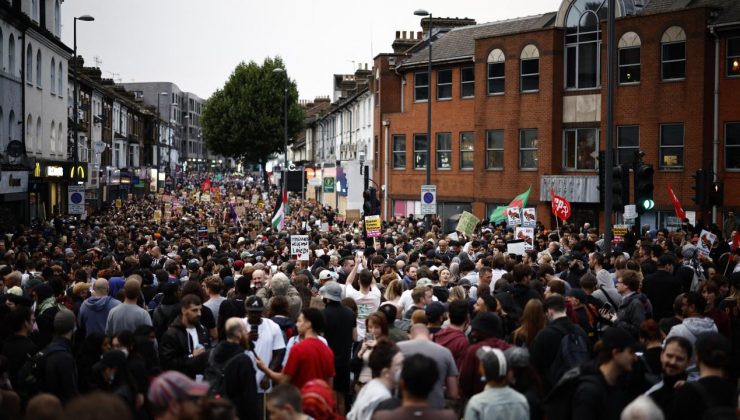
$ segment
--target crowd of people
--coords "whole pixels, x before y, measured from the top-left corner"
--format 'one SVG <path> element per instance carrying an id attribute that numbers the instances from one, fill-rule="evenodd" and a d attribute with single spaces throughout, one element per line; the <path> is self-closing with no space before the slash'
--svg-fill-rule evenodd
<path id="1" fill-rule="evenodd" d="M 345 419 L 352 420 L 429 418 L 446 419 L 739 419 L 738 382 L 740 371 L 740 249 L 730 247 L 736 227 L 726 222 L 708 253 L 696 246 L 703 226 L 631 232 L 605 252 L 604 239 L 596 228 L 566 224 L 550 231 L 538 223 L 535 240 L 521 255 L 507 251 L 514 232 L 504 224 L 479 224 L 472 235 L 445 233 L 435 218 L 429 231 L 413 215 L 384 220 L 380 237 L 367 239 L 362 224 L 312 200 L 289 199 L 284 219 L 276 225 L 273 216 L 282 195 L 245 179 L 226 177 L 218 181 L 193 179 L 164 194 L 128 201 L 80 219 L 55 218 L 25 226 L 2 226 L 0 245 L 0 419 Z M 309 235 L 309 254 L 291 255 L 292 235 Z"/>

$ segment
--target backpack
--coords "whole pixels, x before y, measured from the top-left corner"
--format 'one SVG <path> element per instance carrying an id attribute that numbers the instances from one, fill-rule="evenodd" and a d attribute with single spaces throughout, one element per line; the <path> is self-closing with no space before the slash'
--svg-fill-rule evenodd
<path id="1" fill-rule="evenodd" d="M 274 317 L 270 319 L 275 322 L 280 328 L 282 332 L 285 343 L 287 343 L 289 339 L 297 334 L 297 327 L 295 323 L 291 318 L 283 317 Z"/>
<path id="2" fill-rule="evenodd" d="M 17 390 L 19 395 L 23 401 L 27 401 L 35 395 L 43 391 L 45 387 L 46 367 L 46 363 L 48 356 L 54 353 L 66 351 L 65 346 L 51 344 L 46 348 L 39 351 L 33 355 L 23 364 L 18 372 L 17 379 Z"/>
<path id="3" fill-rule="evenodd" d="M 548 420 L 572 420 L 572 400 L 578 386 L 583 382 L 591 382 L 596 384 L 600 384 L 599 378 L 594 375 L 588 374 L 584 374 L 583 368 L 579 366 L 565 372 L 547 396 L 543 399 L 542 404 L 543 408 Z"/>
<path id="4" fill-rule="evenodd" d="M 578 334 L 574 327 L 565 327 L 557 324 L 552 326 L 562 334 L 556 355 L 550 368 L 548 374 L 550 383 L 556 384 L 566 372 L 587 362 L 590 360 L 590 354 L 587 337 Z"/>
<path id="5" fill-rule="evenodd" d="M 224 363 L 220 364 L 215 362 L 214 357 L 215 352 L 211 352 L 209 356 L 209 361 L 208 365 L 204 371 L 203 378 L 209 385 L 208 395 L 214 398 L 225 397 L 226 395 L 225 373 L 227 370 L 227 366 L 238 357 L 244 354 L 240 352 L 231 357 Z"/>
<path id="6" fill-rule="evenodd" d="M 703 415 L 702 420 L 732 420 L 736 419 L 736 408 L 731 405 L 725 406 L 717 404 L 713 396 L 700 384 L 696 382 L 686 382 L 686 386 L 690 386 L 699 393 L 706 408 Z"/>
<path id="7" fill-rule="evenodd" d="M 636 298 L 640 300 L 643 305 L 645 315 L 645 319 L 653 319 L 652 305 L 648 298 L 645 294 L 639 292 Z"/>

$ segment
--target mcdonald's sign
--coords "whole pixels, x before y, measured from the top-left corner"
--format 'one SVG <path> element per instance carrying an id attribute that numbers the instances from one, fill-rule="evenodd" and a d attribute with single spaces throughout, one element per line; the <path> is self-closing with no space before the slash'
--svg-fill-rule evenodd
<path id="1" fill-rule="evenodd" d="M 70 181 L 86 181 L 87 177 L 86 164 L 80 164 L 76 165 L 72 164 L 68 166 L 69 169 L 68 173 L 68 177 Z"/>

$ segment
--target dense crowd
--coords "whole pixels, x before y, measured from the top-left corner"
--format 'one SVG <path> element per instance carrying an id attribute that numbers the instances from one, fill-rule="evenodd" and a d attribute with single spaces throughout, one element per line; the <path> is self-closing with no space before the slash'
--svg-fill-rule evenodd
<path id="1" fill-rule="evenodd" d="M 538 223 L 534 241 L 521 255 L 509 252 L 514 230 L 503 224 L 480 223 L 472 234 L 445 234 L 435 217 L 429 231 L 413 216 L 384 220 L 380 237 L 367 239 L 362 224 L 314 201 L 291 198 L 278 228 L 273 222 L 282 195 L 248 180 L 226 177 L 217 181 L 192 178 L 163 194 L 123 202 L 82 219 L 57 217 L 25 226 L 3 226 L 0 244 L 0 277 L 4 281 L 0 298 L 0 419 L 384 419 L 730 419 L 740 415 L 738 392 L 740 361 L 740 249 L 731 247 L 737 226 L 733 218 L 722 227 L 684 225 L 677 231 L 643 229 L 630 232 L 605 253 L 603 236 L 593 227 L 565 224 L 552 231 Z M 291 255 L 292 235 L 309 235 L 308 254 Z M 707 253 L 697 246 L 702 228 L 718 236 Z"/>

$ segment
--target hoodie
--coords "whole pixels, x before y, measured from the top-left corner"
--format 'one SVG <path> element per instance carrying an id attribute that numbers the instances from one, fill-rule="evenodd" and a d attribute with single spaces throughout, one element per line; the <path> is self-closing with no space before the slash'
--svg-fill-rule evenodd
<path id="1" fill-rule="evenodd" d="M 616 310 L 621 305 L 622 297 L 616 289 L 610 273 L 606 270 L 602 269 L 596 273 L 597 285 L 595 290 L 592 295 L 597 299 L 603 303 L 601 304 L 609 303 Z"/>
<path id="2" fill-rule="evenodd" d="M 80 308 L 78 319 L 78 324 L 80 328 L 84 330 L 87 336 L 95 332 L 105 334 L 105 328 L 109 311 L 122 303 L 110 296 L 105 296 L 99 297 L 95 296 L 91 296 L 83 302 Z"/>
<path id="3" fill-rule="evenodd" d="M 256 419 L 261 417 L 257 407 L 258 394 L 257 393 L 256 372 L 250 357 L 245 354 L 244 349 L 238 344 L 227 341 L 222 341 L 213 350 L 209 358 L 209 366 L 219 366 L 223 371 L 223 385 L 226 396 L 233 402 L 237 410 L 238 418 L 243 419 Z M 228 368 L 223 369 L 228 364 Z"/>
<path id="4" fill-rule="evenodd" d="M 666 337 L 666 339 L 675 336 L 680 336 L 685 338 L 690 341 L 693 347 L 699 335 L 708 332 L 719 332 L 713 319 L 709 318 L 689 317 L 684 319 L 682 323 L 677 325 L 673 326 Z M 698 379 L 698 369 L 696 365 L 696 355 L 694 351 L 687 371 L 689 374 L 689 380 L 694 380 Z"/>
<path id="5" fill-rule="evenodd" d="M 445 328 L 434 334 L 433 339 L 434 342 L 448 349 L 452 354 L 459 372 L 465 357 L 466 351 L 470 344 L 463 331 L 453 328 Z"/>

